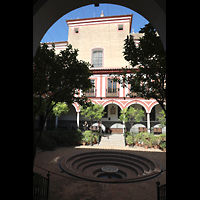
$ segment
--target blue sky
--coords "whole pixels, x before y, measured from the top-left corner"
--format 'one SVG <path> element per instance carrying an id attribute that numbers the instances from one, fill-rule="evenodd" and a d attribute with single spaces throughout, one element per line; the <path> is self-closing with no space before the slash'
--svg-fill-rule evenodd
<path id="1" fill-rule="evenodd" d="M 103 9 L 104 16 L 122 15 L 127 14 L 133 14 L 132 27 L 132 28 L 131 32 L 134 28 L 134 33 L 139 32 L 140 28 L 143 28 L 145 24 L 149 23 L 146 19 L 136 12 L 128 8 L 122 6 L 111 4 L 99 4 L 99 7 L 95 7 L 93 3 L 92 5 L 85 6 L 72 11 L 66 14 L 53 24 L 43 37 L 41 41 L 42 43 L 45 42 L 50 42 L 67 41 L 68 39 L 68 27 L 66 21 L 67 20 L 80 18 L 78 19 L 96 17 L 100 17 L 102 11 Z"/>

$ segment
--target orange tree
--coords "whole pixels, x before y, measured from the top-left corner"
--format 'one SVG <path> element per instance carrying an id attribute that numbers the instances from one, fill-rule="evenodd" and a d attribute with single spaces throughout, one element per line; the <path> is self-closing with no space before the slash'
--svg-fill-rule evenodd
<path id="1" fill-rule="evenodd" d="M 81 89 L 84 92 L 93 86 L 88 78 L 92 75 L 89 69 L 90 64 L 86 62 L 77 60 L 78 50 L 72 48 L 72 45 L 68 45 L 66 49 L 61 51 L 60 51 L 59 55 L 55 53 L 55 47 L 56 46 L 52 45 L 52 49 L 49 49 L 47 44 L 43 44 L 38 47 L 35 57 L 33 59 L 33 160 L 34 162 L 36 145 L 35 136 L 35 117 L 38 115 L 42 115 L 44 116 L 39 138 L 40 139 L 42 134 L 45 122 L 48 116 L 52 111 L 53 108 L 60 102 L 64 102 L 69 105 L 73 102 L 78 102 L 80 105 L 88 99 L 85 96 L 77 97 Z"/>
<path id="2" fill-rule="evenodd" d="M 122 78 L 119 77 L 119 74 L 115 74 L 114 80 L 122 84 L 123 88 L 129 84 L 131 85 L 130 91 L 133 93 L 137 93 L 137 96 L 148 99 L 152 98 L 156 99 L 166 114 L 166 109 L 164 105 L 166 98 L 166 52 L 163 47 L 162 43 L 156 29 L 150 24 L 146 24 L 144 28 L 141 28 L 140 33 L 144 33 L 140 40 L 138 47 L 136 47 L 134 40 L 134 36 L 130 35 L 125 40 L 123 53 L 125 60 L 127 60 L 133 68 L 123 68 Z M 129 76 L 126 74 L 130 74 Z"/>

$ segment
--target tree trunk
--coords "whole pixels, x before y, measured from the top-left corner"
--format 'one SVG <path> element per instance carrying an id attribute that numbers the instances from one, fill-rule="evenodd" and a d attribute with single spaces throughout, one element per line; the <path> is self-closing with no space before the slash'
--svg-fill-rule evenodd
<path id="1" fill-rule="evenodd" d="M 57 129 L 58 125 L 58 117 L 56 115 L 55 124 L 55 129 Z"/>
<path id="2" fill-rule="evenodd" d="M 91 121 L 91 146 L 93 146 L 92 141 L 93 143 L 93 136 L 92 123 L 92 119 Z"/>

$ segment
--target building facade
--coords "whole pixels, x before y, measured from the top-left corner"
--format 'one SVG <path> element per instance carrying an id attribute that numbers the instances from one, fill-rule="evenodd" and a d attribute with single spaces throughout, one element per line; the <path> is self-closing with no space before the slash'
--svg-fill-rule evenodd
<path id="1" fill-rule="evenodd" d="M 94 103 L 103 105 L 106 113 L 102 119 L 102 123 L 106 128 L 111 128 L 113 132 L 119 132 L 122 130 L 123 126 L 121 121 L 119 121 L 120 110 L 132 106 L 138 109 L 142 109 L 145 113 L 145 117 L 139 123 L 135 123 L 134 126 L 138 131 L 138 127 L 146 127 L 149 132 L 152 127 L 158 126 L 157 116 L 162 109 L 155 99 L 146 100 L 140 97 L 130 98 L 130 86 L 124 88 L 118 83 L 112 81 L 112 73 L 119 73 L 122 71 L 122 67 L 131 67 L 129 63 L 123 58 L 123 49 L 124 41 L 128 35 L 133 34 L 136 45 L 139 43 L 139 39 L 143 35 L 140 33 L 131 33 L 132 15 L 122 15 L 105 17 L 102 12 L 101 17 L 83 19 L 69 20 L 66 21 L 69 27 L 68 36 L 68 42 L 63 42 L 55 43 L 55 48 L 59 48 L 67 43 L 72 45 L 73 48 L 77 48 L 79 51 L 78 59 L 83 60 L 92 64 L 90 69 L 93 74 L 90 78 L 91 81 L 95 86 L 86 92 L 86 96 Z M 66 115 L 62 115 L 58 120 L 58 127 L 67 128 L 69 129 L 79 127 L 81 130 L 86 119 L 80 115 L 80 105 L 75 103 L 69 106 L 70 110 Z M 128 130 L 131 128 L 129 123 L 125 123 Z M 162 132 L 166 132 L 164 128 Z"/>

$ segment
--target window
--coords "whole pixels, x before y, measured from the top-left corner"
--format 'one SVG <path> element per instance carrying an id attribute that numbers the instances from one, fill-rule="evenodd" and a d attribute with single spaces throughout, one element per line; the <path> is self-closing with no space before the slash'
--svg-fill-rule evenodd
<path id="1" fill-rule="evenodd" d="M 116 114 L 116 110 L 114 106 L 113 105 L 110 109 L 110 114 L 111 114 L 115 115 Z"/>
<path id="2" fill-rule="evenodd" d="M 118 30 L 123 30 L 123 24 L 119 24 L 118 26 Z"/>
<path id="3" fill-rule="evenodd" d="M 86 94 L 87 98 L 89 96 L 95 96 L 95 79 L 92 79 L 90 80 L 93 86 L 88 90 L 87 89 Z"/>
<path id="4" fill-rule="evenodd" d="M 79 33 L 79 28 L 74 28 L 74 33 Z"/>
<path id="5" fill-rule="evenodd" d="M 116 93 L 117 89 L 116 91 L 117 88 L 116 87 L 116 81 L 115 83 L 112 79 L 108 79 L 108 93 Z"/>
<path id="6" fill-rule="evenodd" d="M 95 49 L 93 49 L 92 52 L 92 63 L 93 67 L 103 67 L 103 49 L 99 48 Z"/>
<path id="7" fill-rule="evenodd" d="M 113 79 L 108 79 L 107 95 L 108 96 L 118 96 L 118 94 L 117 83 L 112 80 Z"/>

